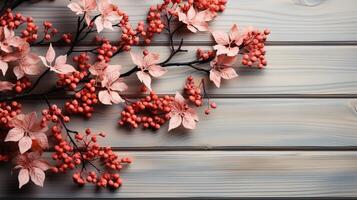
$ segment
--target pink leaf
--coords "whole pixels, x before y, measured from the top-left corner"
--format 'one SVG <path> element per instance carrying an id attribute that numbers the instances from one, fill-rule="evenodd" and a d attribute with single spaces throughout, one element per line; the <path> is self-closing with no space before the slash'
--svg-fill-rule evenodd
<path id="1" fill-rule="evenodd" d="M 29 150 L 30 149 L 32 145 L 32 141 L 30 137 L 29 136 L 25 136 L 20 139 L 18 144 L 21 155 L 22 154 Z"/>
<path id="2" fill-rule="evenodd" d="M 20 66 L 17 66 L 13 68 L 13 71 L 17 79 L 18 80 L 22 78 L 25 74 L 23 70 Z"/>
<path id="3" fill-rule="evenodd" d="M 232 79 L 238 77 L 238 75 L 234 69 L 230 67 L 226 68 L 220 70 L 221 73 L 221 77 L 224 79 Z"/>
<path id="4" fill-rule="evenodd" d="M 144 65 L 145 63 L 147 67 L 148 66 L 154 65 L 158 63 L 160 58 L 159 54 L 155 53 L 150 53 L 144 57 Z"/>
<path id="5" fill-rule="evenodd" d="M 39 133 L 33 133 L 35 139 L 41 147 L 43 149 L 47 149 L 49 147 L 48 140 L 46 134 L 42 132 L 37 132 Z"/>
<path id="6" fill-rule="evenodd" d="M 103 90 L 98 93 L 98 97 L 100 102 L 106 105 L 112 105 L 111 98 L 109 91 L 105 90 Z"/>
<path id="7" fill-rule="evenodd" d="M 104 29 L 103 18 L 100 16 L 96 18 L 94 22 L 96 26 L 97 30 L 98 34 L 99 33 Z"/>
<path id="8" fill-rule="evenodd" d="M 46 54 L 46 58 L 47 62 L 52 63 L 54 61 L 55 57 L 55 52 L 53 48 L 51 43 L 50 42 L 49 48 Z"/>
<path id="9" fill-rule="evenodd" d="M 63 64 L 61 65 L 55 65 L 54 67 L 54 71 L 60 74 L 66 74 L 71 73 L 76 71 L 76 69 L 71 65 L 67 64 Z"/>
<path id="10" fill-rule="evenodd" d="M 29 172 L 32 182 L 39 186 L 43 187 L 44 182 L 45 178 L 45 174 L 40 168 L 34 167 L 30 170 L 30 174 Z"/>
<path id="11" fill-rule="evenodd" d="M 194 129 L 196 127 L 196 123 L 193 117 L 194 116 L 189 115 L 191 114 L 186 113 L 183 118 L 182 123 L 185 128 L 190 129 Z"/>
<path id="12" fill-rule="evenodd" d="M 124 101 L 120 96 L 118 92 L 111 91 L 109 92 L 111 100 L 114 104 L 118 104 L 124 102 Z"/>
<path id="13" fill-rule="evenodd" d="M 80 6 L 79 4 L 75 3 L 70 3 L 67 7 L 69 8 L 78 15 L 81 14 L 83 14 L 83 10 Z"/>
<path id="14" fill-rule="evenodd" d="M 46 170 L 50 169 L 50 165 L 44 161 L 40 160 L 33 160 L 33 166 L 38 168 L 42 170 L 42 171 L 46 171 Z"/>
<path id="15" fill-rule="evenodd" d="M 181 104 L 183 104 L 185 101 L 184 97 L 180 94 L 181 93 L 176 92 L 175 97 L 175 101 L 176 101 Z"/>
<path id="16" fill-rule="evenodd" d="M 212 34 L 216 42 L 221 45 L 228 45 L 230 43 L 228 34 L 224 33 L 226 32 L 218 31 L 213 31 Z"/>
<path id="17" fill-rule="evenodd" d="M 5 73 L 6 74 L 8 67 L 8 63 L 1 60 L 0 61 L 0 70 L 5 77 Z"/>
<path id="18" fill-rule="evenodd" d="M 120 80 L 115 82 L 111 85 L 110 89 L 113 90 L 122 92 L 123 91 L 127 90 L 128 86 L 123 82 L 121 82 Z"/>
<path id="19" fill-rule="evenodd" d="M 158 65 L 153 65 L 149 67 L 148 70 L 151 76 L 155 77 L 159 77 L 163 75 L 167 72 L 167 69 L 165 69 L 162 67 Z"/>
<path id="20" fill-rule="evenodd" d="M 29 182 L 29 171 L 26 169 L 22 169 L 19 171 L 18 178 L 19 184 L 19 188 L 21 188 L 21 187 Z"/>
<path id="21" fill-rule="evenodd" d="M 169 131 L 176 128 L 180 126 L 182 122 L 182 117 L 179 115 L 172 115 L 170 120 L 169 122 L 169 126 L 168 131 Z"/>
<path id="22" fill-rule="evenodd" d="M 216 86 L 217 87 L 219 88 L 220 86 L 221 79 L 220 72 L 214 69 L 210 70 L 210 76 L 209 74 L 210 79 Z"/>
<path id="23" fill-rule="evenodd" d="M 8 133 L 5 139 L 5 142 L 12 141 L 17 142 L 15 141 L 19 141 L 22 137 L 23 139 L 25 132 L 23 129 L 16 127 L 14 128 L 12 128 Z"/>
<path id="24" fill-rule="evenodd" d="M 131 52 L 130 51 L 131 58 L 134 64 L 140 67 L 141 67 L 145 64 L 143 64 L 144 60 L 143 60 L 142 56 L 138 55 L 137 53 Z"/>
<path id="25" fill-rule="evenodd" d="M 192 19 L 196 16 L 196 12 L 194 8 L 192 7 L 194 6 L 191 6 L 187 13 L 187 19 L 191 20 Z"/>
<path id="26" fill-rule="evenodd" d="M 57 57 L 55 61 L 55 65 L 60 65 L 58 66 L 65 64 L 66 64 L 67 59 L 67 55 L 61 55 Z"/>
<path id="27" fill-rule="evenodd" d="M 139 71 L 136 73 L 139 80 L 151 91 L 151 77 L 149 76 L 150 75 L 142 71 Z"/>
<path id="28" fill-rule="evenodd" d="M 16 85 L 12 83 L 7 81 L 0 81 L 0 92 L 2 91 L 11 90 L 12 90 L 12 88 Z"/>

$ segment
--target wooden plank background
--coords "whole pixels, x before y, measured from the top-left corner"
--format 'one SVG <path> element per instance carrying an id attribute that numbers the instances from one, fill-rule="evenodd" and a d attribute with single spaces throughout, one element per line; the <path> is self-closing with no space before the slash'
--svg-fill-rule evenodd
<path id="1" fill-rule="evenodd" d="M 224 197 L 233 198 L 256 197 L 262 198 L 277 197 L 353 197 L 357 198 L 357 73 L 357 0 L 325 0 L 313 7 L 298 5 L 292 0 L 229 0 L 226 11 L 211 24 L 211 29 L 228 30 L 233 22 L 243 26 L 252 25 L 273 30 L 267 48 L 269 65 L 265 70 L 250 69 L 237 65 L 239 79 L 224 82 L 220 89 L 208 87 L 208 93 L 219 106 L 210 116 L 199 115 L 201 120 L 196 130 L 188 131 L 181 129 L 168 133 L 165 127 L 157 132 L 137 130 L 132 131 L 115 125 L 122 106 L 99 106 L 93 118 L 89 120 L 74 118 L 69 127 L 82 131 L 87 127 L 105 131 L 108 135 L 103 144 L 113 146 L 119 154 L 132 156 L 135 162 L 121 172 L 124 182 L 121 189 L 114 191 L 98 191 L 90 186 L 79 188 L 73 186 L 69 176 L 48 176 L 43 190 L 30 184 L 18 192 L 16 173 L 11 176 L 9 166 L 2 166 L 0 178 L 4 186 L 0 188 L 0 197 L 34 197 L 43 198 L 54 197 L 111 198 L 115 197 L 140 198 L 195 198 Z M 69 32 L 75 30 L 76 16 L 66 7 L 68 1 L 57 0 L 55 1 L 41 1 L 32 5 L 25 4 L 17 9 L 24 14 L 33 16 L 36 21 L 50 20 L 62 32 Z M 204 75 L 185 67 L 172 67 L 165 77 L 155 80 L 153 88 L 160 94 L 173 94 L 176 90 L 181 90 L 186 76 L 193 74 L 197 79 Z M 194 52 L 197 47 L 209 49 L 213 39 L 207 33 L 189 34 L 183 32 L 175 39 L 185 38 L 184 48 L 190 51 L 177 56 L 176 61 L 190 60 L 194 58 Z M 144 19 L 149 6 L 161 0 L 114 0 L 119 6 L 129 14 L 133 24 Z M 160 53 L 163 60 L 169 54 L 165 34 L 156 38 L 149 50 Z M 124 72 L 133 66 L 127 53 L 113 58 L 113 63 L 122 64 Z M 41 110 L 46 105 L 28 100 L 24 105 L 29 109 Z M 93 44 L 91 38 L 80 44 L 83 49 L 90 48 Z M 52 75 L 40 89 L 45 91 L 54 79 Z M 118 37 L 118 32 L 104 32 L 105 36 L 114 39 Z M 138 84 L 135 76 L 125 79 L 129 85 Z M 35 51 L 43 55 L 48 47 L 35 47 Z M 133 95 L 138 92 L 132 89 L 125 94 Z"/>

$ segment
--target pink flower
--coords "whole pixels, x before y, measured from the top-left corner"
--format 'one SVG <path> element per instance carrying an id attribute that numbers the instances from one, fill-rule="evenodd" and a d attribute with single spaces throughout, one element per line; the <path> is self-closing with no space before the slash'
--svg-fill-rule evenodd
<path id="1" fill-rule="evenodd" d="M 17 47 L 21 45 L 24 41 L 23 39 L 17 36 L 15 36 L 15 32 L 14 31 L 9 29 L 6 27 L 0 27 L 0 50 L 1 50 L 7 53 L 10 53 L 14 51 L 14 47 Z"/>
<path id="2" fill-rule="evenodd" d="M 27 115 L 21 114 L 18 115 L 10 121 L 10 125 L 13 127 L 8 133 L 5 139 L 5 142 L 11 141 L 16 142 L 18 141 L 18 144 L 21 155 L 22 154 L 29 150 L 31 148 L 32 144 L 32 140 L 36 140 L 38 143 L 43 149 L 48 148 L 48 142 L 47 137 L 45 133 L 46 132 L 48 128 L 46 127 L 42 127 L 41 125 L 41 121 L 37 121 L 37 117 L 36 112 L 33 112 Z"/>
<path id="3" fill-rule="evenodd" d="M 171 104 L 171 111 L 169 114 L 171 118 L 170 117 L 169 126 L 169 131 L 178 127 L 182 124 L 185 128 L 192 129 L 196 128 L 196 121 L 198 121 L 199 120 L 195 110 L 189 107 L 188 106 L 185 102 L 185 100 L 181 94 L 177 93 L 176 93 L 175 97 L 175 101 Z"/>
<path id="4" fill-rule="evenodd" d="M 40 154 L 37 152 L 31 152 L 29 153 L 21 154 L 17 156 L 15 160 L 16 164 L 15 169 L 20 169 L 18 176 L 19 186 L 19 188 L 28 183 L 31 177 L 31 181 L 37 185 L 43 187 L 44 182 L 45 178 L 45 173 L 43 172 L 47 170 L 50 168 L 49 164 L 45 161 L 40 159 Z"/>
<path id="5" fill-rule="evenodd" d="M 8 63 L 16 60 L 18 58 L 11 56 L 10 56 L 6 54 L 4 55 L 0 55 L 0 70 L 2 73 L 4 77 L 8 69 Z"/>
<path id="6" fill-rule="evenodd" d="M 99 0 L 98 5 L 98 9 L 101 14 L 100 16 L 96 18 L 94 23 L 95 23 L 97 30 L 98 33 L 102 31 L 104 28 L 108 29 L 113 30 L 113 23 L 120 21 L 122 18 L 123 17 L 119 15 L 118 11 L 118 7 L 115 5 L 109 0 Z"/>
<path id="7" fill-rule="evenodd" d="M 151 79 L 150 75 L 154 77 L 159 77 L 163 75 L 168 71 L 156 63 L 160 62 L 159 61 L 159 54 L 153 53 L 149 53 L 143 57 L 139 55 L 132 52 L 130 52 L 133 63 L 137 65 L 140 70 L 136 73 L 138 78 L 141 82 L 145 84 L 146 87 L 150 90 L 151 90 Z"/>
<path id="8" fill-rule="evenodd" d="M 220 31 L 213 31 L 212 34 L 214 38 L 217 43 L 214 47 L 215 50 L 217 50 L 217 55 L 227 54 L 229 56 L 236 56 L 239 52 L 239 47 L 243 42 L 244 37 L 239 33 L 237 25 L 234 24 L 231 29 L 230 33 L 228 34 L 224 32 Z"/>
<path id="9" fill-rule="evenodd" d="M 55 59 L 56 54 L 52 46 L 52 44 L 51 43 L 47 52 L 46 57 L 40 56 L 39 57 L 44 65 L 49 68 L 50 68 L 50 70 L 55 72 L 59 74 L 67 74 L 76 71 L 74 67 L 68 64 L 66 64 L 67 59 L 67 55 L 62 55 L 57 57 L 56 60 Z M 55 64 L 53 66 L 52 64 L 54 60 L 55 60 Z"/>
<path id="10" fill-rule="evenodd" d="M 105 74 L 110 73 L 115 73 L 120 74 L 121 65 L 110 65 L 107 63 L 103 61 L 100 62 L 97 62 L 89 68 L 90 73 L 95 76 L 101 81 L 104 79 L 105 75 Z"/>
<path id="11" fill-rule="evenodd" d="M 41 72 L 40 68 L 37 64 L 40 60 L 38 56 L 37 55 L 32 53 L 28 53 L 28 54 L 21 58 L 20 58 L 16 67 L 14 67 L 14 73 L 17 78 L 18 79 L 22 78 L 25 74 L 30 75 L 36 75 L 40 73 Z"/>
<path id="12" fill-rule="evenodd" d="M 2 91 L 11 90 L 12 90 L 12 88 L 16 85 L 12 83 L 7 81 L 0 81 L 0 92 Z"/>
<path id="13" fill-rule="evenodd" d="M 81 15 L 85 14 L 85 19 L 87 24 L 90 25 L 91 20 L 90 17 L 91 12 L 95 10 L 97 6 L 96 1 L 97 0 L 81 0 L 77 3 L 70 3 L 68 6 L 72 11 L 76 13 L 76 15 Z"/>
<path id="14" fill-rule="evenodd" d="M 104 104 L 108 105 L 112 105 L 112 103 L 117 104 L 125 101 L 120 97 L 119 92 L 125 91 L 128 87 L 123 81 L 120 77 L 120 73 L 106 73 L 102 81 L 101 82 L 102 87 L 106 89 L 105 90 L 99 91 L 98 96 L 99 100 Z"/>
<path id="15" fill-rule="evenodd" d="M 221 79 L 221 78 L 226 79 L 232 79 L 238 77 L 237 73 L 236 72 L 232 67 L 235 62 L 237 58 L 238 57 L 232 57 L 224 55 L 219 55 L 213 61 L 212 60 L 210 64 L 212 68 L 210 71 L 210 80 L 214 82 L 214 84 L 218 87 L 220 87 Z"/>
<path id="16" fill-rule="evenodd" d="M 188 14 L 186 14 L 180 10 L 178 12 L 179 21 L 181 21 L 186 24 L 187 24 L 187 28 L 192 32 L 196 33 L 198 29 L 198 31 L 208 31 L 208 24 L 207 22 L 212 20 L 214 16 L 209 10 L 205 10 L 200 12 L 196 12 L 192 5 L 187 13 Z"/>

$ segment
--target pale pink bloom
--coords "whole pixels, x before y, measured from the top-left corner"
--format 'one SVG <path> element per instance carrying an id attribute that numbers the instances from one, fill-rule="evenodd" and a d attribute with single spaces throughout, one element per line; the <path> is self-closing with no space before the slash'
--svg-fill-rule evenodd
<path id="1" fill-rule="evenodd" d="M 224 55 L 218 55 L 213 61 L 212 60 L 210 64 L 212 68 L 210 71 L 210 80 L 217 86 L 215 87 L 220 87 L 221 79 L 221 78 L 226 79 L 232 79 L 238 77 L 238 75 L 234 69 L 232 67 L 233 65 L 236 61 L 237 57 L 232 57 Z"/>
<path id="2" fill-rule="evenodd" d="M 150 90 L 151 90 L 151 79 L 150 75 L 154 77 L 159 77 L 163 75 L 168 71 L 162 67 L 158 64 L 160 59 L 159 54 L 154 53 L 150 53 L 144 56 L 139 56 L 141 55 L 131 52 L 130 52 L 133 63 L 137 65 L 140 70 L 136 73 L 139 80 Z"/>
<path id="3" fill-rule="evenodd" d="M 49 147 L 48 146 L 48 142 L 47 137 L 45 133 L 48 129 L 47 127 L 42 127 L 41 124 L 41 120 L 37 122 L 37 117 L 36 112 L 32 112 L 32 113 L 26 115 L 24 114 L 20 114 L 18 115 L 10 121 L 10 125 L 13 127 L 8 133 L 5 139 L 5 142 L 13 141 L 14 142 L 18 142 L 19 149 L 21 154 L 25 153 L 27 151 L 31 148 L 32 144 L 32 140 L 36 140 L 40 147 L 44 149 Z"/>
<path id="4" fill-rule="evenodd" d="M 102 81 L 101 82 L 102 87 L 106 89 L 105 90 L 99 91 L 98 96 L 99 100 L 104 104 L 108 105 L 117 104 L 125 101 L 120 97 L 119 92 L 125 91 L 128 87 L 123 81 L 120 77 L 120 73 L 106 73 Z"/>
<path id="5" fill-rule="evenodd" d="M 17 65 L 18 66 L 15 66 L 13 70 L 15 75 L 17 78 L 18 79 L 22 78 L 25 74 L 30 75 L 36 75 L 40 73 L 41 71 L 40 67 L 37 65 L 40 60 L 38 56 L 37 55 L 32 53 L 28 53 L 28 54 L 18 60 Z"/>
<path id="6" fill-rule="evenodd" d="M 0 70 L 2 73 L 4 77 L 8 69 L 8 63 L 16 60 L 18 58 L 11 56 L 10 56 L 7 54 L 3 55 L 0 55 Z"/>
<path id="7" fill-rule="evenodd" d="M 103 61 L 100 62 L 97 62 L 89 68 L 90 73 L 95 76 L 101 81 L 104 79 L 105 74 L 110 73 L 115 73 L 120 74 L 121 65 L 110 65 L 107 63 Z"/>
<path id="8" fill-rule="evenodd" d="M 77 14 L 75 15 L 81 15 L 85 14 L 85 19 L 87 24 L 90 25 L 91 18 L 90 17 L 91 12 L 95 10 L 97 6 L 96 1 L 97 0 L 81 0 L 78 2 L 74 2 L 69 4 L 68 7 L 69 8 L 74 12 Z"/>
<path id="9" fill-rule="evenodd" d="M 185 100 L 182 95 L 177 92 L 175 96 L 175 100 L 172 102 L 171 107 L 171 112 L 169 113 L 170 117 L 169 126 L 169 131 L 178 127 L 182 124 L 185 128 L 190 129 L 194 129 L 196 126 L 196 121 L 199 121 L 198 117 L 195 110 L 189 107 L 185 102 Z"/>
<path id="10" fill-rule="evenodd" d="M 227 54 L 229 56 L 236 56 L 239 52 L 239 47 L 243 42 L 244 36 L 239 33 L 238 28 L 236 24 L 234 24 L 231 29 L 230 33 L 228 35 L 226 32 L 218 31 L 213 31 L 212 34 L 214 38 L 217 43 L 218 44 L 213 47 L 217 51 L 217 55 Z"/>
<path id="11" fill-rule="evenodd" d="M 14 31 L 9 29 L 6 27 L 0 27 L 0 50 L 1 50 L 7 53 L 10 53 L 14 51 L 14 47 L 17 47 L 21 45 L 24 41 L 23 39 L 17 36 L 15 36 L 15 32 Z"/>
<path id="12" fill-rule="evenodd" d="M 113 30 L 113 23 L 120 21 L 122 18 L 122 16 L 120 16 L 118 11 L 118 7 L 115 5 L 109 0 L 99 0 L 98 3 L 98 11 L 99 11 L 101 15 L 95 19 L 95 23 L 97 30 L 98 33 L 102 31 L 104 28 L 108 29 Z"/>
<path id="13" fill-rule="evenodd" d="M 56 58 L 56 61 L 55 58 L 56 54 L 52 46 L 52 44 L 50 44 L 49 48 L 46 54 L 46 57 L 40 56 L 39 57 L 44 65 L 49 68 L 50 68 L 50 70 L 55 72 L 59 74 L 67 74 L 76 71 L 74 67 L 72 65 L 66 64 L 67 60 L 67 55 L 61 55 Z M 54 65 L 53 66 L 53 61 L 55 61 Z"/>
<path id="14" fill-rule="evenodd" d="M 187 13 L 188 14 L 186 14 L 180 10 L 178 12 L 179 21 L 183 22 L 183 23 L 187 24 L 187 28 L 192 32 L 196 33 L 198 29 L 198 31 L 208 31 L 208 24 L 207 22 L 212 20 L 214 16 L 214 14 L 208 10 L 206 10 L 198 12 L 191 6 Z"/>
<path id="15" fill-rule="evenodd" d="M 11 90 L 12 90 L 12 88 L 16 85 L 12 83 L 7 81 L 0 81 L 0 92 L 2 91 Z"/>
<path id="16" fill-rule="evenodd" d="M 44 182 L 45 178 L 45 173 L 43 172 L 47 170 L 51 167 L 50 166 L 46 161 L 40 159 L 40 154 L 37 152 L 31 152 L 29 153 L 21 154 L 16 157 L 15 161 L 16 165 L 14 168 L 16 169 L 20 169 L 18 176 L 19 186 L 20 189 L 21 187 L 29 182 L 30 178 L 33 183 L 39 186 L 43 187 Z"/>

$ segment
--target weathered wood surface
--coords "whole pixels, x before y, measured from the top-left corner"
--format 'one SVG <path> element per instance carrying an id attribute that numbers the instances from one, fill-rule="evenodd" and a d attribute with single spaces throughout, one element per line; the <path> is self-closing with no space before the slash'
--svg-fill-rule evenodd
<path id="1" fill-rule="evenodd" d="M 234 0 L 228 2 L 227 9 L 215 21 L 211 23 L 211 28 L 215 30 L 229 30 L 233 22 L 243 27 L 251 25 L 261 28 L 270 28 L 273 32 L 269 40 L 273 42 L 280 42 L 287 41 L 292 43 L 297 42 L 312 41 L 316 42 L 327 41 L 357 41 L 357 8 L 355 0 L 325 0 L 320 4 L 313 7 L 297 5 L 293 0 L 268 0 L 264 1 L 258 0 Z M 59 28 L 60 32 L 74 31 L 76 24 L 76 17 L 74 13 L 66 7 L 69 1 L 65 0 L 59 0 L 55 1 L 41 1 L 31 6 L 23 6 L 18 9 L 24 14 L 33 16 L 39 22 L 48 20 L 54 23 L 55 27 Z M 150 5 L 154 5 L 161 0 L 136 0 L 135 2 L 128 0 L 115 0 L 122 9 L 129 14 L 132 24 L 136 25 L 138 21 L 144 20 L 147 12 Z M 193 44 L 200 44 L 211 41 L 210 35 L 206 33 L 200 33 L 196 34 L 184 34 L 185 40 Z M 106 36 L 117 41 L 118 33 L 106 31 Z M 154 40 L 158 43 L 166 43 L 166 37 L 160 36 Z"/>
<path id="2" fill-rule="evenodd" d="M 128 155 L 133 157 L 134 163 L 120 172 L 124 183 L 121 189 L 113 191 L 103 190 L 97 190 L 92 186 L 88 185 L 82 188 L 74 187 L 70 175 L 51 176 L 46 178 L 44 189 L 27 184 L 19 193 L 17 189 L 17 181 L 15 175 L 11 176 L 7 167 L 3 167 L 1 176 L 3 185 L 0 189 L 0 197 L 27 197 L 58 198 L 63 197 L 100 198 L 139 197 L 144 198 L 159 197 L 163 198 L 172 197 L 353 197 L 357 196 L 357 152 L 301 152 L 297 151 L 277 152 L 260 152 L 250 151 L 246 152 L 226 151 L 195 152 L 189 151 L 164 152 L 132 152 L 119 152 L 120 155 Z"/>
<path id="3" fill-rule="evenodd" d="M 240 76 L 238 79 L 223 81 L 221 88 L 217 88 L 207 80 L 206 82 L 210 83 L 206 90 L 211 97 L 238 97 L 244 95 L 275 95 L 279 94 L 300 96 L 303 95 L 330 95 L 357 94 L 357 46 L 268 46 L 267 51 L 268 67 L 263 70 L 241 66 L 236 62 L 237 71 Z M 207 74 L 192 69 L 187 66 L 181 66 L 179 67 L 170 67 L 168 73 L 158 79 L 153 80 L 153 88 L 157 93 L 164 94 L 172 94 L 176 91 L 181 91 L 186 77 L 191 74 L 197 77 L 197 82 L 199 81 L 199 77 L 203 77 Z M 129 71 L 134 65 L 128 53 L 122 53 L 113 58 L 111 63 L 123 65 L 122 72 Z M 189 52 L 180 54 L 171 61 L 174 62 L 184 62 L 195 60 L 195 52 L 198 47 L 184 46 Z M 126 94 L 138 94 L 138 88 L 133 86 L 140 84 L 136 75 L 132 74 L 130 77 L 126 77 L 125 82 L 130 86 Z M 168 47 L 164 46 L 148 47 L 149 51 L 160 53 L 161 60 L 165 60 L 169 53 Z M 33 50 L 40 55 L 45 55 L 48 47 L 38 47 Z M 39 91 L 52 86 L 50 84 L 41 84 Z M 66 48 L 57 48 L 58 55 L 65 52 Z M 209 64 L 205 64 L 201 66 L 209 70 Z M 204 49 L 208 49 L 211 47 L 205 46 L 198 46 Z M 78 49 L 89 49 L 93 47 L 82 47 Z M 133 50 L 139 52 L 139 47 Z M 47 77 L 46 82 L 48 83 L 50 79 Z"/>
<path id="4" fill-rule="evenodd" d="M 84 131 L 86 127 L 91 127 L 95 130 L 100 131 L 105 131 L 109 136 L 101 141 L 103 144 L 123 148 L 167 148 L 174 149 L 175 147 L 200 148 L 205 149 L 226 147 L 230 148 L 249 147 L 264 147 L 285 146 L 289 147 L 320 146 L 330 147 L 333 146 L 346 147 L 357 146 L 357 113 L 356 111 L 357 99 L 270 99 L 266 98 L 260 99 L 223 99 L 211 99 L 219 105 L 209 116 L 203 115 L 203 108 L 200 112 L 200 121 L 196 129 L 192 131 L 182 129 L 178 129 L 167 133 L 167 124 L 157 132 L 139 129 L 131 130 L 118 126 L 117 124 L 122 108 L 121 106 L 101 106 L 96 108 L 96 112 L 92 119 L 86 121 L 81 118 L 74 118 L 69 126 L 75 130 L 80 130 Z M 31 103 L 31 110 L 37 107 L 37 111 L 47 107 L 45 104 L 41 105 L 32 105 Z"/>
<path id="5" fill-rule="evenodd" d="M 186 131 L 181 129 L 168 133 L 165 127 L 157 132 L 120 128 L 115 124 L 122 106 L 99 106 L 93 118 L 89 120 L 75 117 L 69 126 L 74 129 L 83 130 L 87 127 L 91 127 L 95 130 L 107 132 L 108 136 L 101 144 L 109 145 L 118 150 L 132 150 L 128 152 L 117 152 L 122 155 L 131 155 L 135 162 L 128 168 L 122 171 L 123 187 L 116 191 L 99 191 L 92 187 L 77 188 L 72 185 L 70 176 L 49 176 L 43 189 L 30 185 L 21 190 L 17 190 L 17 172 L 10 176 L 10 167 L 1 167 L 0 181 L 4 184 L 0 188 L 0 197 L 65 197 L 72 198 L 81 197 L 106 198 L 125 197 L 161 198 L 172 197 L 234 197 L 357 197 L 357 151 L 345 151 L 357 148 L 357 113 L 356 108 L 357 74 L 357 0 L 325 0 L 319 5 L 312 7 L 295 4 L 293 0 L 230 0 L 225 12 L 210 24 L 213 30 L 228 30 L 233 22 L 243 26 L 251 25 L 261 28 L 270 28 L 272 32 L 267 47 L 269 66 L 263 70 L 239 67 L 240 78 L 225 82 L 219 90 L 209 86 L 208 92 L 218 104 L 218 108 L 209 116 L 200 115 L 200 123 L 195 131 Z M 52 21 L 61 33 L 75 30 L 76 16 L 66 7 L 68 0 L 41 1 L 33 5 L 20 6 L 18 11 L 33 17 L 40 23 L 46 20 Z M 182 89 L 185 77 L 190 74 L 200 77 L 199 73 L 186 67 L 172 67 L 165 76 L 154 82 L 153 87 L 160 94 L 172 93 Z M 194 58 L 194 50 L 198 47 L 207 48 L 213 41 L 208 33 L 190 34 L 183 32 L 176 39 L 185 38 L 185 47 L 190 53 L 179 55 L 176 61 L 187 61 Z M 115 0 L 130 16 L 133 25 L 144 18 L 149 6 L 161 0 Z M 150 50 L 161 54 L 163 60 L 168 54 L 166 43 L 166 35 L 160 35 L 155 40 Z M 133 66 L 128 55 L 124 54 L 114 58 L 112 63 L 121 64 L 124 72 Z M 41 110 L 45 104 L 24 102 L 27 109 Z M 105 31 L 104 35 L 116 41 L 119 33 Z M 137 84 L 136 76 L 126 78 L 128 85 Z M 90 39 L 81 43 L 83 50 L 93 43 Z M 48 47 L 36 47 L 35 51 L 44 54 Z M 49 85 L 55 79 L 49 76 L 45 81 Z M 137 91 L 131 90 L 125 93 L 132 95 Z M 261 151 L 247 151 L 255 148 Z M 288 151 L 294 149 L 303 151 Z"/>

